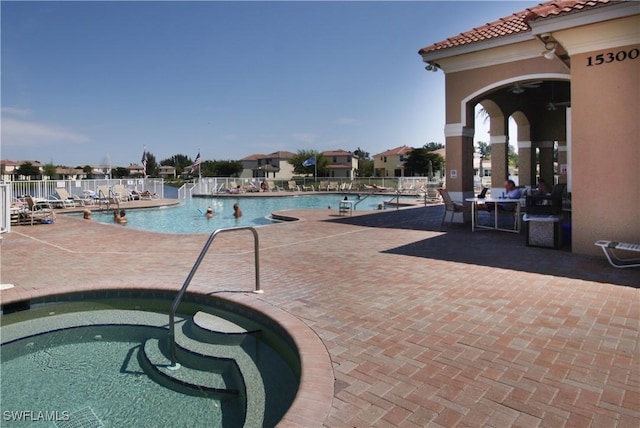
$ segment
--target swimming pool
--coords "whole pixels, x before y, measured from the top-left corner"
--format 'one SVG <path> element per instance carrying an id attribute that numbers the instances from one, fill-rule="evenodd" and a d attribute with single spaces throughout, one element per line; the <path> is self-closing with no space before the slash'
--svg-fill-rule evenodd
<path id="1" fill-rule="evenodd" d="M 274 426 L 289 408 L 297 391 L 300 367 L 298 356 L 287 334 L 270 320 L 246 308 L 201 296 L 192 296 L 180 309 L 183 337 L 180 341 L 180 362 L 184 365 L 167 378 L 163 344 L 167 336 L 167 310 L 171 301 L 155 298 L 153 294 L 140 292 L 138 299 L 108 298 L 96 299 L 98 292 L 91 301 L 77 301 L 81 296 L 68 295 L 68 302 L 41 305 L 32 309 L 2 316 L 2 375 L 3 418 L 4 422 L 56 422 L 57 426 L 190 426 L 202 424 L 215 427 Z M 251 330 L 251 335 L 230 342 L 223 337 L 204 343 L 188 344 L 195 336 L 188 324 L 202 311 Z"/>
<path id="2" fill-rule="evenodd" d="M 128 210 L 126 214 L 128 220 L 127 227 L 164 233 L 211 233 L 217 229 L 242 226 L 260 226 L 274 223 L 269 217 L 273 211 L 297 209 L 326 209 L 330 207 L 337 212 L 339 203 L 345 196 L 340 194 L 315 194 L 311 195 L 259 197 L 252 197 L 194 198 L 185 200 L 178 205 L 158 208 Z M 381 205 L 393 198 L 388 195 L 364 195 L 359 201 L 357 195 L 348 195 L 349 200 L 357 201 L 356 210 L 375 210 Z M 111 212 L 96 212 L 93 213 L 93 220 L 107 223 L 113 223 L 113 217 Z M 233 206 L 237 202 L 240 206 L 244 214 L 239 218 L 233 217 Z M 204 216 L 205 210 L 210 206 L 214 209 L 215 215 L 209 219 Z M 406 200 L 415 200 L 415 197 L 400 197 Z"/>

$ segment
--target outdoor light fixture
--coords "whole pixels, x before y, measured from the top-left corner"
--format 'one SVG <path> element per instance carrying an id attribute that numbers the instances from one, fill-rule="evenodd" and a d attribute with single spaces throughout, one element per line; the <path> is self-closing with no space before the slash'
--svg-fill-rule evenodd
<path id="1" fill-rule="evenodd" d="M 439 66 L 437 64 L 433 63 L 428 63 L 428 65 L 424 68 L 428 71 L 431 71 L 436 72 L 439 70 Z"/>
<path id="2" fill-rule="evenodd" d="M 551 60 L 555 57 L 556 47 L 557 46 L 556 42 L 552 42 L 550 41 L 545 43 L 545 49 L 542 53 L 543 56 L 547 59 Z"/>

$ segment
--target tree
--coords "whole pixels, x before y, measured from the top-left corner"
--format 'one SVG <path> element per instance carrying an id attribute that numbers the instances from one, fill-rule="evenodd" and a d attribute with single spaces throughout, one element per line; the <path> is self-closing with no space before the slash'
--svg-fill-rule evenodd
<path id="1" fill-rule="evenodd" d="M 56 166 L 51 163 L 46 163 L 48 164 L 43 165 L 43 176 L 49 177 L 51 179 L 56 179 L 57 177 L 57 170 Z"/>
<path id="2" fill-rule="evenodd" d="M 359 147 L 352 153 L 356 156 L 362 161 L 363 160 L 369 160 L 370 158 L 370 153 L 364 151 Z"/>
<path id="3" fill-rule="evenodd" d="M 158 164 L 157 164 L 155 156 L 151 153 L 147 151 L 146 154 L 147 161 L 146 172 L 147 176 L 157 176 L 158 174 Z"/>
<path id="4" fill-rule="evenodd" d="M 165 166 L 172 166 L 176 168 L 176 174 L 181 175 L 186 168 L 190 167 L 193 163 L 190 157 L 182 154 L 177 154 L 173 156 L 160 162 L 160 165 Z"/>
<path id="5" fill-rule="evenodd" d="M 356 175 L 359 177 L 372 177 L 374 174 L 374 161 L 370 159 L 359 159 L 358 168 L 356 171 Z"/>
<path id="6" fill-rule="evenodd" d="M 39 176 L 41 174 L 40 171 L 39 167 L 35 166 L 29 162 L 24 162 L 20 167 L 16 169 L 16 175 L 19 176 L 28 177 L 28 179 Z"/>
<path id="7" fill-rule="evenodd" d="M 411 150 L 408 154 L 404 164 L 406 173 L 410 176 L 427 176 L 435 170 L 440 170 L 444 164 L 444 158 L 440 155 L 431 150 L 424 148 L 419 148 Z"/>
<path id="8" fill-rule="evenodd" d="M 93 168 L 89 165 L 85 165 L 82 169 L 88 179 L 91 179 L 92 177 Z"/>
<path id="9" fill-rule="evenodd" d="M 112 170 L 112 176 L 116 178 L 122 178 L 130 176 L 130 171 L 128 168 L 122 167 L 116 167 L 116 168 Z"/>
<path id="10" fill-rule="evenodd" d="M 445 147 L 443 144 L 434 142 L 430 142 L 426 144 L 423 147 L 429 151 L 433 151 L 441 149 Z"/>
<path id="11" fill-rule="evenodd" d="M 476 144 L 476 148 L 477 152 L 481 155 L 481 159 L 485 159 L 487 160 L 491 158 L 491 147 L 489 143 L 478 141 Z"/>
<path id="12" fill-rule="evenodd" d="M 304 175 L 314 175 L 317 170 L 318 176 L 326 176 L 327 166 L 329 160 L 324 157 L 317 151 L 304 150 L 300 150 L 293 158 L 288 161 L 294 168 L 294 173 Z M 315 165 L 305 166 L 302 164 L 311 158 L 315 158 Z"/>
<path id="13" fill-rule="evenodd" d="M 215 176 L 222 176 L 227 177 L 238 176 L 242 173 L 243 169 L 241 162 L 237 161 L 214 161 L 214 170 Z"/>

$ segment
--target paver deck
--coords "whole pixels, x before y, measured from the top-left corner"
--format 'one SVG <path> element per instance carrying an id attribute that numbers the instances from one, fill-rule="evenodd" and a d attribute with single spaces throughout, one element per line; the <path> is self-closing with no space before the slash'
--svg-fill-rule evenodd
<path id="1" fill-rule="evenodd" d="M 337 210 L 286 211 L 302 220 L 259 228 L 262 294 L 248 297 L 300 319 L 321 339 L 323 346 L 318 352 L 328 352 L 333 370 L 330 412 L 318 411 L 315 424 L 291 414 L 283 426 L 374 427 L 476 426 L 569 427 L 637 427 L 640 423 L 640 358 L 638 344 L 640 325 L 640 270 L 613 270 L 604 257 L 578 255 L 565 251 L 525 246 L 525 235 L 487 231 L 471 233 L 469 225 L 452 225 L 447 232 L 440 231 L 441 205 L 379 212 L 355 212 L 352 217 L 337 217 Z M 2 304 L 52 293 L 108 288 L 179 289 L 209 235 L 166 235 L 60 216 L 53 225 L 15 227 L 2 238 L 2 281 L 15 287 L 1 292 Z M 194 291 L 205 293 L 254 289 L 252 235 L 220 234 L 193 281 Z M 313 415 L 313 399 L 304 404 Z"/>

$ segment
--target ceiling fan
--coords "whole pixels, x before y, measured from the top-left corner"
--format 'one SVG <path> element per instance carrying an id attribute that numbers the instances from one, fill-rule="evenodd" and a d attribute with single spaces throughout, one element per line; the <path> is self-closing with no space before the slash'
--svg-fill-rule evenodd
<path id="1" fill-rule="evenodd" d="M 540 80 L 536 80 L 538 81 L 534 81 L 523 83 L 515 83 L 508 88 L 507 90 L 512 93 L 515 94 L 522 94 L 527 89 L 538 88 L 543 82 Z"/>
<path id="2" fill-rule="evenodd" d="M 570 107 L 571 105 L 571 101 L 553 101 L 555 98 L 554 92 L 555 86 L 555 82 L 551 82 L 551 101 L 545 104 L 546 110 L 551 112 L 557 110 L 558 107 Z"/>
<path id="3" fill-rule="evenodd" d="M 547 102 L 546 107 L 547 111 L 553 111 L 557 110 L 558 107 L 568 107 L 572 106 L 570 101 L 566 101 L 564 102 Z"/>

